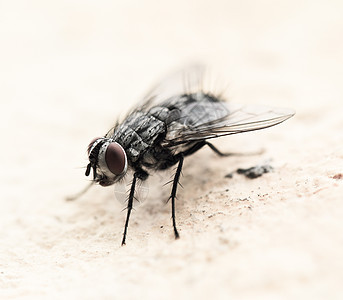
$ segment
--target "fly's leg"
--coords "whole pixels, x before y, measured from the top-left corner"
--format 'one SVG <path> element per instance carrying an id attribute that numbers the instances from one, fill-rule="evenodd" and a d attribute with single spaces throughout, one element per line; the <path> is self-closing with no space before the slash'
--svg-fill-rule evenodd
<path id="1" fill-rule="evenodd" d="M 230 156 L 235 154 L 231 153 L 224 153 L 219 150 L 212 144 L 206 141 L 205 143 L 212 149 L 210 150 L 213 150 L 217 155 L 225 157 L 223 156 Z"/>
<path id="2" fill-rule="evenodd" d="M 177 228 L 176 229 L 175 210 L 175 202 L 177 187 L 179 183 L 179 180 L 183 164 L 184 157 L 182 156 L 181 155 L 179 161 L 178 165 L 173 182 L 172 190 L 170 198 L 171 199 L 172 209 L 172 219 L 174 231 L 175 239 L 177 239 L 179 238 L 179 234 Z"/>
<path id="3" fill-rule="evenodd" d="M 134 175 L 133 180 L 131 186 L 131 188 L 129 196 L 127 210 L 127 215 L 124 230 L 122 242 L 122 246 L 126 244 L 125 242 L 126 238 L 127 230 L 129 222 L 129 220 L 131 212 L 133 205 L 134 193 L 135 189 L 136 181 L 137 178 L 135 174 Z"/>
<path id="4" fill-rule="evenodd" d="M 136 172 L 133 177 L 133 178 L 130 191 L 127 208 L 127 215 L 125 225 L 122 242 L 122 246 L 126 244 L 125 243 L 127 231 L 130 216 L 133 205 L 134 194 L 137 177 Z"/>
<path id="5" fill-rule="evenodd" d="M 81 191 L 74 195 L 66 197 L 66 201 L 73 201 L 79 198 L 84 194 L 94 185 L 94 181 L 91 182 L 86 186 Z"/>
<path id="6" fill-rule="evenodd" d="M 127 230 L 129 222 L 129 220 L 132 208 L 133 208 L 133 204 L 135 188 L 137 178 L 141 180 L 146 180 L 148 176 L 148 173 L 145 171 L 141 169 L 134 173 L 132 182 L 129 196 L 128 200 L 127 211 L 127 215 L 125 225 L 122 242 L 121 246 L 125 245 Z"/>
<path id="7" fill-rule="evenodd" d="M 232 156 L 242 156 L 257 155 L 261 154 L 265 151 L 261 150 L 256 152 L 246 153 L 234 153 L 228 152 L 230 153 L 224 153 L 219 150 L 212 144 L 206 141 L 205 140 L 205 144 L 211 148 L 216 154 L 223 157 Z"/>

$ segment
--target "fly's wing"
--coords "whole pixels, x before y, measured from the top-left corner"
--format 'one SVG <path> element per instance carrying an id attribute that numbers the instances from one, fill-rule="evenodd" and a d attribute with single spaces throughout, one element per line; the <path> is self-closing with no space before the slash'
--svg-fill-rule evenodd
<path id="1" fill-rule="evenodd" d="M 257 130 L 267 128 L 278 124 L 293 116 L 295 112 L 293 110 L 284 108 L 276 108 L 264 106 L 242 105 L 238 105 L 220 101 L 216 102 L 208 103 L 204 106 L 199 103 L 200 108 L 192 111 L 183 110 L 185 114 L 182 122 L 176 122 L 170 124 L 169 131 L 165 139 L 164 145 L 170 147 L 193 141 L 209 139 L 229 135 Z"/>
<path id="2" fill-rule="evenodd" d="M 176 121 L 168 123 L 168 132 L 163 144 L 168 147 L 193 141 L 208 139 L 228 135 L 261 129 L 273 126 L 282 122 L 294 115 L 294 111 L 287 109 L 283 109 L 260 106 L 248 106 L 228 104 L 207 91 L 211 91 L 215 93 L 211 88 L 212 83 L 209 74 L 209 70 L 203 65 L 195 64 L 189 66 L 166 77 L 160 83 L 153 87 L 150 91 L 136 107 L 128 114 L 126 118 L 138 113 L 143 113 L 151 110 L 154 106 L 170 108 L 178 108 L 179 115 L 175 115 Z M 106 134 L 111 136 L 115 130 L 116 126 Z M 169 118 L 172 121 L 174 115 Z"/>
<path id="3" fill-rule="evenodd" d="M 134 111 L 145 111 L 149 109 L 154 106 L 161 105 L 162 101 L 167 106 L 166 100 L 167 101 L 175 96 L 194 93 L 203 90 L 204 86 L 204 79 L 207 69 L 204 65 L 198 64 L 192 64 L 185 68 L 172 73 L 166 77 L 153 87 L 139 103 L 137 107 Z"/>
<path id="4" fill-rule="evenodd" d="M 204 65 L 198 64 L 192 64 L 184 68 L 171 73 L 152 88 L 149 91 L 142 100 L 140 100 L 132 110 L 128 112 L 124 119 L 126 119 L 138 113 L 145 112 L 155 106 L 165 106 L 167 107 L 175 102 L 175 96 L 180 96 L 180 95 L 193 93 L 201 90 L 204 88 L 204 84 L 203 80 L 208 69 Z M 105 137 L 112 137 L 120 122 L 119 121 L 106 133 Z"/>

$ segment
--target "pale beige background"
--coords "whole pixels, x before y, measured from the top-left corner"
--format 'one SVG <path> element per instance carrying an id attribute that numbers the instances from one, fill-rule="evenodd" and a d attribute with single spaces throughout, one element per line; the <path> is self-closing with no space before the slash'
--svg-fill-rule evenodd
<path id="1" fill-rule="evenodd" d="M 37 1 L 0 1 L 0 116 L 1 128 L 0 299 L 40 298 L 77 299 L 193 298 L 198 299 L 339 299 L 343 298 L 343 181 L 338 177 L 342 172 L 343 102 L 343 5 L 341 1 L 116 1 Z M 170 218 L 170 205 L 164 205 L 170 187 L 161 188 L 169 174 L 162 178 L 158 174 L 149 181 L 149 198 L 132 214 L 126 247 L 120 246 L 125 215 L 122 204 L 114 199 L 113 188 L 95 188 L 76 202 L 65 202 L 64 198 L 85 186 L 86 146 L 93 137 L 104 134 L 118 116 L 124 114 L 163 73 L 193 61 L 203 61 L 220 69 L 228 83 L 230 98 L 236 102 L 294 107 L 298 115 L 285 123 L 271 129 L 218 140 L 216 146 L 231 151 L 251 151 L 265 148 L 264 155 L 221 159 L 205 149 L 186 160 L 177 205 L 177 218 L 181 239 L 174 241 Z M 239 167 L 249 167 L 270 158 L 276 171 L 253 181 L 236 174 L 232 180 L 223 176 Z"/>

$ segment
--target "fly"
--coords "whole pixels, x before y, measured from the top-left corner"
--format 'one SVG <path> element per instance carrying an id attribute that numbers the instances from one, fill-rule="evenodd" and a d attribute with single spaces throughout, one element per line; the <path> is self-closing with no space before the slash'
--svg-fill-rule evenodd
<path id="1" fill-rule="evenodd" d="M 266 128 L 279 124 L 294 115 L 294 111 L 289 109 L 283 109 L 260 106 L 235 105 L 224 101 L 223 96 L 204 90 L 203 85 L 204 66 L 193 66 L 181 72 L 175 74 L 155 87 L 143 101 L 126 116 L 122 122 L 116 124 L 105 136 L 93 139 L 88 147 L 89 164 L 84 175 L 89 176 L 92 170 L 93 179 L 91 184 L 98 183 L 102 186 L 109 186 L 123 179 L 129 169 L 133 172 L 133 177 L 127 203 L 127 212 L 122 241 L 123 246 L 126 242 L 127 230 L 135 196 L 135 190 L 137 182 L 147 180 L 151 171 L 164 170 L 176 165 L 176 170 L 172 183 L 172 187 L 169 199 L 171 203 L 172 222 L 175 238 L 179 238 L 175 215 L 175 198 L 185 157 L 186 157 L 207 146 L 220 156 L 232 155 L 232 153 L 223 153 L 208 141 L 214 138 Z"/>

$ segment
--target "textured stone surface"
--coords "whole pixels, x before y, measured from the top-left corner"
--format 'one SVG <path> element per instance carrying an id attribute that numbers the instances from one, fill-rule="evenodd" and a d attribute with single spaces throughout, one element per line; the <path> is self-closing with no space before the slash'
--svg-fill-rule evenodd
<path id="1" fill-rule="evenodd" d="M 295 299 L 341 299 L 343 271 L 343 179 L 342 114 L 343 26 L 341 1 L 214 1 L 123 1 L 98 3 L 81 1 L 4 1 L 0 10 L 0 119 L 2 142 L 0 153 L 1 172 L 0 249 L 0 298 L 133 299 L 142 298 L 157 299 L 208 299 L 214 296 L 218 299 Z M 219 139 L 214 144 L 223 151 L 250 152 L 265 149 L 264 153 L 256 156 L 219 158 L 206 148 L 185 161 L 176 209 L 180 240 L 174 241 L 170 215 L 170 203 L 165 205 L 171 186 L 160 187 L 169 180 L 170 173 L 154 176 L 149 182 L 149 195 L 142 205 L 137 206 L 131 217 L 126 247 L 120 246 L 125 216 L 122 203 L 115 200 L 113 188 L 96 187 L 77 201 L 67 203 L 63 198 L 78 191 L 87 183 L 84 173 L 87 162 L 87 145 L 93 137 L 105 134 L 114 123 L 117 116 L 123 116 L 164 72 L 195 60 L 203 61 L 220 69 L 224 83 L 229 83 L 228 96 L 235 102 L 292 107 L 298 112 L 295 117 L 271 129 Z M 247 168 L 270 159 L 275 171 L 253 180 L 236 175 L 231 179 L 224 176 L 239 168 Z"/>

